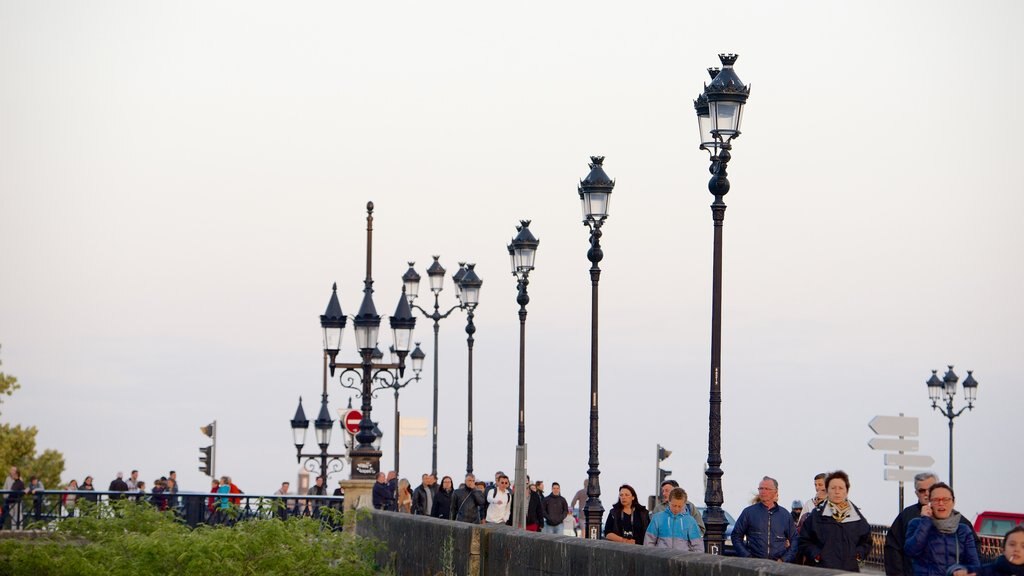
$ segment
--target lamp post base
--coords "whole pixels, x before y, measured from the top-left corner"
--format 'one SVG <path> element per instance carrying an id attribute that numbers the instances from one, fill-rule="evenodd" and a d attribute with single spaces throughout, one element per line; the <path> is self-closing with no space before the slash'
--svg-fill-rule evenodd
<path id="1" fill-rule="evenodd" d="M 530 496 L 530 491 L 527 484 L 526 463 L 527 448 L 525 444 L 516 446 L 515 483 L 514 488 L 513 527 L 520 529 L 525 529 L 526 525 L 527 508 Z"/>
<path id="2" fill-rule="evenodd" d="M 380 462 L 382 454 L 380 451 L 367 451 L 363 452 L 351 452 L 351 473 L 350 478 L 353 480 L 376 480 L 377 474 L 381 471 Z"/>
<path id="3" fill-rule="evenodd" d="M 372 490 L 376 480 L 362 480 L 351 479 L 341 481 L 341 486 L 345 495 L 345 510 L 372 508 Z"/>

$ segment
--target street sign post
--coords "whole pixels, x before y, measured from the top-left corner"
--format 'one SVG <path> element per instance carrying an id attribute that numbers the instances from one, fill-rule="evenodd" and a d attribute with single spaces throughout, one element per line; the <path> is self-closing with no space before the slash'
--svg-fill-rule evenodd
<path id="1" fill-rule="evenodd" d="M 914 437 L 918 436 L 918 418 L 914 417 L 894 416 L 887 416 L 877 415 L 869 423 L 870 429 L 877 434 L 884 436 Z"/>
<path id="2" fill-rule="evenodd" d="M 905 452 L 916 452 L 919 448 L 919 443 L 917 439 L 893 438 L 872 438 L 867 444 L 874 450 Z"/>
<path id="3" fill-rule="evenodd" d="M 904 499 L 904 482 L 912 482 L 921 468 L 926 468 L 935 462 L 930 456 L 906 454 L 904 452 L 917 452 L 919 448 L 918 439 L 909 437 L 917 437 L 919 433 L 919 422 L 917 417 L 906 417 L 902 413 L 898 416 L 876 415 L 868 424 L 870 429 L 881 437 L 869 439 L 868 446 L 875 450 L 897 452 L 884 454 L 885 466 L 894 466 L 898 468 L 884 468 L 885 481 L 899 481 L 899 510 L 903 511 Z"/>
<path id="4" fill-rule="evenodd" d="M 914 469 L 890 468 L 884 468 L 884 480 L 889 481 L 898 481 L 902 484 L 904 482 L 913 482 L 914 477 L 919 471 Z"/>
<path id="5" fill-rule="evenodd" d="M 888 453 L 884 455 L 885 465 L 890 466 L 922 468 L 929 468 L 934 464 L 934 460 L 931 456 L 925 455 L 897 454 Z"/>

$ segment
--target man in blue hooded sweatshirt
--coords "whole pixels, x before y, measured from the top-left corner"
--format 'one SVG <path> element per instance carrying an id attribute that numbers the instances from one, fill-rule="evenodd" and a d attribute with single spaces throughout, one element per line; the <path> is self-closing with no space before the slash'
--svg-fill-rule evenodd
<path id="1" fill-rule="evenodd" d="M 669 504 L 668 508 L 652 516 L 644 540 L 644 546 L 662 547 L 703 553 L 704 549 L 703 541 L 700 530 L 695 520 L 686 510 L 687 493 L 681 488 L 674 488 L 669 495 Z"/>

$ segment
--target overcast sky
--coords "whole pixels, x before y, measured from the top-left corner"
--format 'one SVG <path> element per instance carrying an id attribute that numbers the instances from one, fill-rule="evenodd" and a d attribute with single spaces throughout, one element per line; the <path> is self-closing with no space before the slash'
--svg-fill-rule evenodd
<path id="1" fill-rule="evenodd" d="M 184 489 L 207 489 L 197 468 L 202 424 L 219 422 L 218 469 L 249 493 L 268 493 L 297 473 L 289 423 L 300 395 L 313 419 L 322 381 L 319 319 L 336 281 L 345 313 L 359 308 L 365 261 L 365 203 L 376 204 L 373 263 L 378 312 L 392 313 L 409 259 L 423 275 L 434 253 L 449 270 L 441 305 L 456 304 L 450 279 L 460 260 L 475 262 L 483 283 L 475 351 L 475 469 L 483 476 L 514 469 L 518 343 L 516 291 L 505 248 L 523 218 L 540 239 L 527 322 L 526 422 L 530 474 L 574 491 L 587 476 L 590 302 L 587 245 L 576 189 L 591 155 L 606 155 L 605 171 L 617 181 L 604 234 L 601 291 L 600 454 L 603 501 L 610 508 L 621 482 L 652 493 L 658 442 L 674 452 L 665 465 L 698 502 L 703 500 L 702 467 L 707 456 L 712 234 L 707 158 L 700 150 L 692 104 L 719 52 L 738 52 L 737 75 L 753 89 L 729 169 L 733 190 L 726 198 L 722 376 L 725 509 L 737 515 L 765 473 L 780 479 L 783 504 L 812 496 L 812 475 L 842 467 L 852 476 L 851 498 L 872 522 L 889 523 L 897 511 L 897 485 L 883 480 L 883 455 L 867 448 L 873 415 L 919 416 L 921 450 L 947 476 L 947 421 L 929 407 L 925 383 L 932 369 L 976 370 L 978 405 L 956 421 L 956 504 L 971 520 L 979 510 L 1021 510 L 1017 488 L 1024 469 L 1019 453 L 1024 295 L 1024 200 L 1019 179 L 1024 5 L 1017 2 L 734 2 L 714 8 L 675 2 L 530 2 L 497 6 L 478 2 L 0 2 L 0 360 L 24 387 L 2 405 L 3 421 L 39 426 L 39 447 L 59 449 L 66 457 L 65 481 L 91 474 L 103 488 L 118 470 L 139 469 L 147 482 L 177 468 Z M 456 311 L 440 326 L 440 473 L 459 477 L 466 467 L 466 316 Z M 432 326 L 421 317 L 415 333 L 429 357 L 423 379 L 402 391 L 403 416 L 430 419 Z M 403 439 L 402 476 L 416 477 L 430 468 L 430 437 Z M 373 410 L 384 432 L 384 467 L 392 465 L 393 396 L 380 394 Z M 352 396 L 335 381 L 330 386 L 332 410 Z M 350 332 L 341 359 L 356 359 Z"/>

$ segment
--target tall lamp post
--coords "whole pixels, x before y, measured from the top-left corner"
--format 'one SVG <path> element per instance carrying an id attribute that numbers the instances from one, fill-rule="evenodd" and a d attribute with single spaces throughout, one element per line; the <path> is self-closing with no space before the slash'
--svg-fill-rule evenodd
<path id="1" fill-rule="evenodd" d="M 949 437 L 949 467 L 948 471 L 949 485 L 953 487 L 953 437 L 954 419 L 958 417 L 966 410 L 973 410 L 973 404 L 976 399 L 978 383 L 973 376 L 973 371 L 968 370 L 968 375 L 963 383 L 964 395 L 967 405 L 955 411 L 953 403 L 957 390 L 958 377 L 953 370 L 953 365 L 949 365 L 948 370 L 941 380 L 937 377 L 937 370 L 932 370 L 932 374 L 927 383 L 929 397 L 932 403 L 932 408 L 938 411 L 948 419 Z M 940 404 L 944 395 L 946 403 L 945 409 Z"/>
<path id="2" fill-rule="evenodd" d="M 517 302 L 520 307 L 518 315 L 520 322 L 519 365 L 518 430 L 515 466 L 515 482 L 513 516 L 513 528 L 526 529 L 526 515 L 529 493 L 526 483 L 526 465 L 527 449 L 525 439 L 525 326 L 527 314 L 529 274 L 534 268 L 535 254 L 540 241 L 529 230 L 530 220 L 521 220 L 520 225 L 516 227 L 518 233 L 508 246 L 512 271 L 517 281 Z"/>
<path id="3" fill-rule="evenodd" d="M 730 186 L 727 176 L 727 165 L 731 158 L 731 141 L 740 135 L 740 125 L 743 108 L 749 95 L 750 88 L 741 82 L 733 68 L 738 56 L 734 54 L 718 54 L 723 67 L 720 71 L 709 69 L 712 79 L 695 102 L 701 140 L 700 148 L 708 151 L 711 163 L 710 168 L 712 175 L 707 187 L 715 199 L 711 206 L 714 227 L 710 392 L 708 457 L 705 482 L 706 528 L 705 544 L 707 553 L 720 554 L 724 549 L 725 531 L 728 523 L 721 507 L 724 501 L 721 480 L 723 474 L 721 452 L 721 310 L 722 288 L 722 232 L 726 207 L 723 199 Z"/>
<path id="4" fill-rule="evenodd" d="M 433 321 L 434 344 L 433 353 L 433 411 L 432 434 L 432 455 L 431 474 L 437 475 L 438 417 L 438 348 L 439 322 L 450 315 L 455 310 L 461 308 L 461 304 L 455 305 L 442 314 L 440 312 L 439 295 L 443 288 L 444 277 L 446 270 L 439 264 L 439 256 L 433 256 L 434 261 L 427 270 L 430 288 L 434 296 L 433 312 L 431 314 L 415 303 L 418 293 L 420 276 L 414 269 L 414 262 L 409 262 L 409 268 L 402 278 L 406 294 L 412 307 L 418 310 L 427 318 Z"/>
<path id="5" fill-rule="evenodd" d="M 476 273 L 474 263 L 464 264 L 460 263 L 460 270 L 453 275 L 453 280 L 458 290 L 458 298 L 467 313 L 467 324 L 465 329 L 467 336 L 468 364 L 467 427 L 467 455 L 466 474 L 473 473 L 473 355 L 474 335 L 476 330 L 474 322 L 474 312 L 479 302 L 479 292 L 483 282 Z"/>
<path id="6" fill-rule="evenodd" d="M 598 383 L 598 286 L 601 272 L 599 264 L 603 257 L 600 241 L 602 234 L 601 227 L 608 216 L 610 197 L 615 183 L 603 170 L 603 156 L 592 156 L 589 166 L 591 170 L 585 179 L 581 180 L 578 189 L 582 207 L 584 225 L 589 229 L 589 248 L 587 254 L 588 259 L 591 263 L 590 274 L 592 289 L 591 323 L 592 321 L 591 340 L 590 434 L 589 438 L 590 446 L 587 491 L 587 500 L 584 506 L 585 528 L 586 537 L 592 539 L 600 539 L 601 525 L 604 510 L 600 498 L 598 443 L 599 404 L 598 399 L 599 390 Z"/>
<path id="7" fill-rule="evenodd" d="M 394 378 L 404 378 L 405 359 L 409 352 L 416 320 L 412 313 L 404 291 L 400 296 L 396 310 L 390 319 L 397 362 L 373 361 L 378 342 L 378 333 L 381 321 L 373 302 L 372 247 L 373 202 L 367 202 L 367 224 L 366 273 L 364 281 L 363 300 L 358 313 L 353 319 L 356 347 L 362 361 L 355 363 L 337 363 L 336 359 L 341 347 L 343 333 L 347 320 L 341 309 L 335 284 L 326 313 L 320 318 L 324 334 L 325 377 L 328 371 L 333 377 L 337 368 L 342 368 L 339 378 L 343 386 L 360 390 L 362 416 L 355 440 L 358 444 L 351 450 L 351 478 L 362 480 L 374 479 L 379 471 L 381 452 L 374 443 L 380 437 L 375 432 L 375 424 L 371 418 L 374 383 L 394 371 Z M 315 425 L 322 452 L 329 441 L 331 425 L 325 384 L 320 414 Z M 305 428 L 300 406 L 292 425 L 298 447 L 300 430 L 304 440 Z"/>

